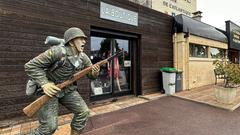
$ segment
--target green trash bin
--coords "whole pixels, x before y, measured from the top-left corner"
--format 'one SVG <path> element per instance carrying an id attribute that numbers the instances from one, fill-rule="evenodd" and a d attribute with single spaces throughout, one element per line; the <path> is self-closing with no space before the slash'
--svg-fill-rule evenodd
<path id="1" fill-rule="evenodd" d="M 182 91 L 182 73 L 183 71 L 178 70 L 176 73 L 176 86 L 175 84 L 176 88 L 175 86 L 175 92 L 179 92 Z"/>
<path id="2" fill-rule="evenodd" d="M 175 93 L 176 76 L 176 72 L 177 72 L 176 68 L 166 67 L 161 67 L 163 68 L 160 68 L 161 73 L 162 71 L 163 88 L 164 88 L 166 94 L 171 95 Z"/>

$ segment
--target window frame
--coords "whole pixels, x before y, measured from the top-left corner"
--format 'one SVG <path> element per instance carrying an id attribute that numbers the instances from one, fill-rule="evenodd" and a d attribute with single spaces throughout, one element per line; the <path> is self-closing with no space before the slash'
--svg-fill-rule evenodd
<path id="1" fill-rule="evenodd" d="M 189 43 L 189 57 L 200 58 L 209 58 L 209 50 L 210 52 L 209 47 L 210 46 L 198 44 L 194 43 Z M 192 48 L 194 46 L 201 46 L 206 47 L 205 50 L 206 50 L 204 54 L 205 57 L 204 57 L 194 54 Z"/>
<path id="2" fill-rule="evenodd" d="M 226 56 L 226 49 L 214 47 L 210 47 L 209 51 L 209 55 L 211 56 L 208 56 L 212 59 L 224 59 Z M 212 57 L 211 52 L 212 48 L 213 49 L 223 50 L 223 56 L 220 58 L 216 57 Z"/>

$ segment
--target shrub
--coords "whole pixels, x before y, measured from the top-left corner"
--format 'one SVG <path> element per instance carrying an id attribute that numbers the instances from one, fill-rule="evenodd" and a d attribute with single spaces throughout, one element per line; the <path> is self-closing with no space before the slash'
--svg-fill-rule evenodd
<path id="1" fill-rule="evenodd" d="M 222 61 L 224 60 L 221 61 L 217 60 L 212 63 L 215 65 L 215 72 L 218 74 L 224 75 L 225 76 L 224 87 L 230 88 L 237 87 L 239 86 L 240 82 L 240 69 L 239 64 L 235 64 L 227 61 Z"/>

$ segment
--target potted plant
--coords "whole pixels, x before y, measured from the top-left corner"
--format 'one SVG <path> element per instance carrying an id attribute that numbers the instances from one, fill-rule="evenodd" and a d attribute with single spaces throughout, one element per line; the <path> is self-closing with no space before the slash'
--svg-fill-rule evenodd
<path id="1" fill-rule="evenodd" d="M 218 101 L 222 103 L 228 104 L 232 104 L 234 102 L 236 95 L 237 87 L 239 87 L 240 81 L 240 68 L 238 64 L 231 63 L 223 60 L 221 61 L 217 60 L 212 63 L 215 65 L 215 74 L 219 75 L 219 74 L 224 76 L 224 82 L 219 84 L 216 84 L 214 88 L 215 88 L 215 96 L 217 100 Z"/>

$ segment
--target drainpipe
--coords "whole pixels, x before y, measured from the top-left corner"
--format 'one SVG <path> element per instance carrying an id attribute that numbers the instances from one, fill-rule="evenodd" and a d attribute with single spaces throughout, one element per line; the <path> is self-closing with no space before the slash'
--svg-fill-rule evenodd
<path id="1" fill-rule="evenodd" d="M 174 57 L 173 62 L 174 65 L 173 65 L 177 70 L 178 68 L 178 53 L 177 48 L 178 50 L 177 41 L 177 34 L 176 31 L 173 35 L 173 59 Z"/>
<path id="2" fill-rule="evenodd" d="M 186 71 L 185 72 L 187 85 L 186 88 L 186 90 L 189 90 L 190 89 L 190 85 L 189 78 L 190 80 L 189 67 L 189 45 L 190 47 L 189 43 L 189 39 L 190 35 L 189 30 L 187 34 L 186 32 L 186 36 L 185 34 L 184 37 L 186 40 L 185 39 L 186 47 L 186 51 L 185 49 L 186 53 L 186 56 L 185 54 L 186 60 Z"/>

